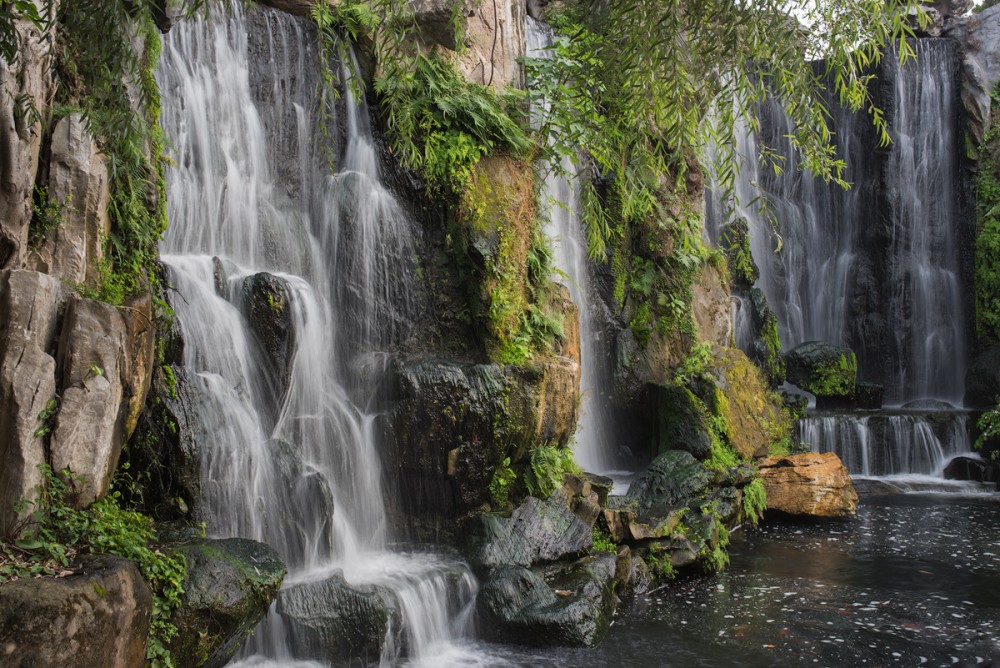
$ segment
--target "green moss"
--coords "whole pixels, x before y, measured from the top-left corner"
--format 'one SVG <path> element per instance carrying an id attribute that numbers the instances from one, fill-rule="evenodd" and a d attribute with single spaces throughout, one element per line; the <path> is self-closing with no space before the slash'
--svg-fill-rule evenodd
<path id="1" fill-rule="evenodd" d="M 154 74 L 161 47 L 160 38 L 147 5 L 141 2 L 137 11 L 130 11 L 122 0 L 113 0 L 109 3 L 95 0 L 81 0 L 60 5 L 58 14 L 60 48 L 56 50 L 60 85 L 56 93 L 55 117 L 80 111 L 106 159 L 109 176 L 111 232 L 104 241 L 104 258 L 97 268 L 99 277 L 96 284 L 73 286 L 86 296 L 120 305 L 131 296 L 148 289 L 151 282 L 156 280 L 157 245 L 166 228 L 166 196 L 163 151 L 165 141 L 159 125 L 160 97 Z M 133 101 L 122 81 L 135 79 L 137 74 L 140 111 L 133 108 Z M 145 48 L 141 54 L 133 53 L 132 46 L 137 34 Z"/>
<path id="2" fill-rule="evenodd" d="M 840 356 L 832 363 L 818 367 L 809 382 L 805 383 L 803 389 L 819 396 L 845 396 L 853 393 L 857 371 L 857 362 L 855 354 L 851 352 Z"/>
<path id="3" fill-rule="evenodd" d="M 739 219 L 726 227 L 721 236 L 720 243 L 725 252 L 729 274 L 732 281 L 735 285 L 745 289 L 750 288 L 757 280 L 759 273 L 751 252 L 747 221 Z"/>
<path id="4" fill-rule="evenodd" d="M 762 479 L 758 477 L 749 484 L 743 488 L 743 501 L 742 505 L 743 517 L 752 524 L 757 524 L 762 517 L 763 513 L 767 506 L 766 495 L 766 491 Z"/>
<path id="5" fill-rule="evenodd" d="M 785 363 L 782 354 L 777 318 L 769 309 L 766 314 L 760 334 L 761 339 L 765 347 L 765 356 L 764 360 L 758 360 L 764 373 L 774 386 L 779 385 L 785 380 Z"/>
<path id="6" fill-rule="evenodd" d="M 595 551 L 613 554 L 617 553 L 618 546 L 614 541 L 609 534 L 597 527 L 593 527 L 592 534 L 593 548 Z"/>
<path id="7" fill-rule="evenodd" d="M 655 554 L 651 552 L 645 555 L 644 560 L 654 578 L 658 580 L 672 580 L 676 578 L 677 572 L 673 566 L 669 554 Z"/>
<path id="8" fill-rule="evenodd" d="M 494 507 L 500 509 L 505 509 L 509 505 L 511 489 L 517 478 L 516 474 L 510 466 L 510 458 L 506 456 L 494 472 L 488 488 L 489 494 Z"/>
<path id="9" fill-rule="evenodd" d="M 1000 107 L 1000 85 L 993 92 L 993 124 L 979 148 L 977 186 L 977 207 L 978 227 L 975 245 L 974 273 L 977 335 L 981 342 L 990 344 L 1000 342 Z"/>

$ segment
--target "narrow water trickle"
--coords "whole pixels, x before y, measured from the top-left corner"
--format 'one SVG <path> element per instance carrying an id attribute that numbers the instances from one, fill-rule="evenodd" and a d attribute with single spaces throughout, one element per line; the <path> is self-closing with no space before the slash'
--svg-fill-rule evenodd
<path id="1" fill-rule="evenodd" d="M 314 32 L 307 22 L 277 11 L 234 3 L 203 19 L 180 23 L 166 36 L 158 76 L 163 98 L 162 126 L 172 144 L 175 165 L 167 170 L 170 227 L 162 248 L 184 341 L 183 393 L 191 409 L 191 446 L 200 456 L 200 514 L 212 535 L 250 537 L 266 542 L 281 553 L 290 570 L 276 610 L 309 598 L 311 585 L 332 578 L 389 592 L 395 612 L 381 655 L 381 664 L 475 665 L 475 654 L 458 642 L 470 633 L 477 583 L 463 562 L 437 555 L 390 553 L 376 421 L 386 402 L 378 390 L 385 357 L 411 328 L 414 243 L 409 219 L 381 183 L 366 105 L 349 84 L 352 58 L 346 45 L 342 52 L 341 97 L 333 102 L 336 119 L 318 113 L 322 102 Z M 296 660 L 322 657 L 289 620 L 273 611 L 251 642 L 245 665 L 311 665 Z M 321 607 L 332 602 L 308 600 Z"/>
<path id="2" fill-rule="evenodd" d="M 589 261 L 588 246 L 580 217 L 580 171 L 569 158 L 563 158 L 560 169 L 548 168 L 540 200 L 547 213 L 545 232 L 553 242 L 555 268 L 562 274 L 555 278 L 566 286 L 579 311 L 581 374 L 581 402 L 575 449 L 576 460 L 586 471 L 619 477 L 627 477 L 615 438 L 613 413 L 609 394 L 614 385 L 610 364 L 612 357 L 609 343 L 596 312 L 601 301 L 595 290 Z M 527 53 L 530 58 L 551 58 L 552 31 L 547 25 L 527 16 Z"/>

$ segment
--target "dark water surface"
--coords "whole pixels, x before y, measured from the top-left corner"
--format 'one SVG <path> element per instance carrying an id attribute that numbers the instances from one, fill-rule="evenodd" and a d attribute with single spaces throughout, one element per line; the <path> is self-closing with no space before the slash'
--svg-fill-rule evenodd
<path id="1" fill-rule="evenodd" d="M 729 570 L 716 576 L 686 578 L 646 597 L 620 612 L 604 644 L 595 650 L 522 651 L 496 647 L 483 648 L 500 664 L 557 668 L 575 666 L 949 666 L 1000 665 L 1000 497 L 962 497 L 928 494 L 865 500 L 852 520 L 805 523 L 771 521 L 749 532 L 734 532 Z"/>

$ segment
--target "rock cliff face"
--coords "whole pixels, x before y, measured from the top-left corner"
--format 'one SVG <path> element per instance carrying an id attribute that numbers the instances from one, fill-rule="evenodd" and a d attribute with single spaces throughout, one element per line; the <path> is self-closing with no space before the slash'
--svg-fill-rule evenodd
<path id="1" fill-rule="evenodd" d="M 149 386 L 153 348 L 150 322 L 132 316 L 131 309 L 122 309 L 74 295 L 54 277 L 33 271 L 7 270 L 0 273 L 0 312 L 3 316 L 0 331 L 0 400 L 0 457 L 4 463 L 0 476 L 0 522 L 5 532 L 16 518 L 13 507 L 20 499 L 33 499 L 41 478 L 38 466 L 47 464 L 58 470 L 68 467 L 79 477 L 76 504 L 82 508 L 106 492 L 123 446 L 135 425 L 137 407 L 142 405 Z"/>
<path id="2" fill-rule="evenodd" d="M 0 62 L 0 86 L 5 92 L 0 101 L 0 268 L 0 310 L 4 314 L 0 323 L 0 462 L 0 533 L 5 533 L 16 519 L 13 507 L 19 500 L 34 498 L 40 465 L 72 469 L 77 476 L 76 502 L 81 508 L 106 493 L 123 445 L 134 428 L 152 375 L 153 337 L 151 298 L 141 296 L 121 308 L 79 296 L 73 289 L 96 285 L 104 240 L 109 234 L 109 176 L 107 166 L 80 113 L 44 124 L 55 89 L 49 40 L 56 39 L 57 23 L 46 38 L 27 20 L 16 23 L 20 46 L 15 63 Z"/>
<path id="3" fill-rule="evenodd" d="M 16 25 L 20 46 L 17 62 L 7 63 L 0 59 L 0 89 L 5 92 L 0 98 L 0 268 L 22 268 L 29 257 L 28 239 L 30 223 L 33 211 L 32 200 L 43 140 L 42 118 L 53 95 L 55 84 L 49 73 L 52 64 L 49 45 L 37 28 L 26 21 L 18 21 Z"/>
<path id="4" fill-rule="evenodd" d="M 981 13 L 953 19 L 945 28 L 945 34 L 956 39 L 959 43 L 962 54 L 962 69 L 961 98 L 967 117 L 969 130 L 977 146 L 982 141 L 991 124 L 991 92 L 1000 79 L 1000 60 L 996 57 L 1000 50 L 1000 6 L 992 6 Z"/>

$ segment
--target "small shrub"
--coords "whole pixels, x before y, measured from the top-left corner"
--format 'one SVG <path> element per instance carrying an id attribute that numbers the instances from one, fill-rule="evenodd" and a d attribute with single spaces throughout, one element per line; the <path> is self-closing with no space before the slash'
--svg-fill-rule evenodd
<path id="1" fill-rule="evenodd" d="M 618 546 L 609 534 L 596 527 L 592 529 L 593 550 L 613 554 L 617 553 Z"/>
<path id="2" fill-rule="evenodd" d="M 504 508 L 508 506 L 510 497 L 511 488 L 516 479 L 516 474 L 510 466 L 510 458 L 506 456 L 500 466 L 498 466 L 494 473 L 488 488 L 489 494 L 493 505 L 498 508 Z"/>
<path id="3" fill-rule="evenodd" d="M 669 555 L 663 554 L 658 556 L 648 552 L 644 559 L 655 579 L 670 580 L 676 578 L 677 572 L 671 562 Z"/>
<path id="4" fill-rule="evenodd" d="M 146 657 L 148 665 L 169 667 L 173 665 L 167 646 L 178 630 L 170 621 L 171 614 L 181 603 L 186 575 L 186 563 L 182 554 L 165 554 L 152 546 L 155 538 L 152 520 L 138 512 L 121 508 L 121 492 L 114 490 L 82 511 L 74 509 L 69 500 L 74 488 L 81 483 L 68 469 L 56 472 L 46 465 L 41 465 L 44 481 L 37 491 L 36 501 L 23 501 L 17 506 L 20 512 L 33 505 L 29 524 L 18 531 L 13 541 L 0 544 L 0 582 L 38 575 L 55 575 L 59 569 L 68 567 L 76 555 L 90 553 L 115 555 L 134 561 L 154 592 L 153 606 Z"/>
<path id="5" fill-rule="evenodd" d="M 983 449 L 988 441 L 1000 436 L 1000 405 L 982 413 L 977 422 L 977 426 L 981 431 L 974 444 L 975 449 Z M 994 450 L 989 456 L 995 461 L 1000 459 L 1000 452 Z"/>

